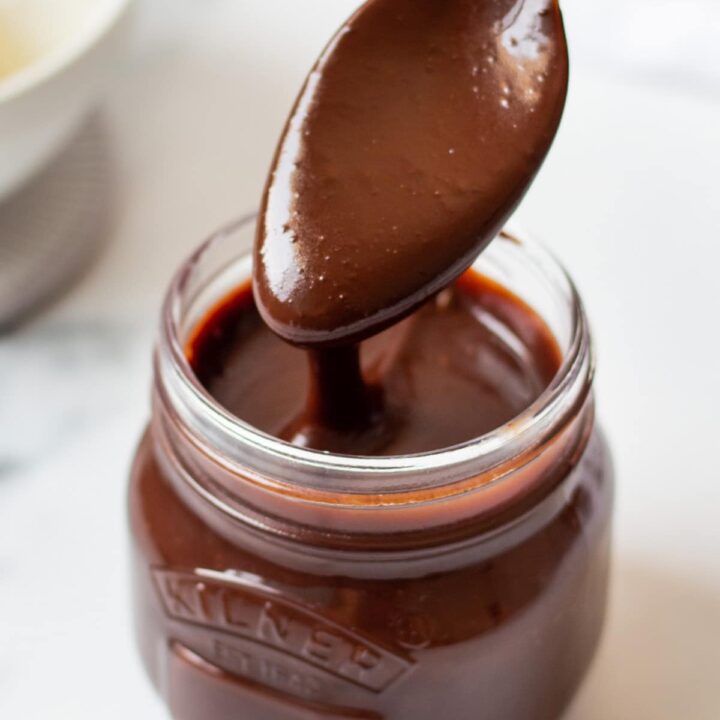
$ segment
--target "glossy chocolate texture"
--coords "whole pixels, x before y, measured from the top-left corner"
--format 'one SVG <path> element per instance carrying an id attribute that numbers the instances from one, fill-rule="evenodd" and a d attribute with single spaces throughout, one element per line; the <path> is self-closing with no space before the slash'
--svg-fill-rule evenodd
<path id="1" fill-rule="evenodd" d="M 552 142 L 564 105 L 568 70 L 561 16 L 555 0 L 369 0 L 337 34 L 308 78 L 281 139 L 259 217 L 254 268 L 254 300 L 243 287 L 203 319 L 188 346 L 189 362 L 208 393 L 233 414 L 262 431 L 302 445 L 336 453 L 386 455 L 435 451 L 504 427 L 535 401 L 557 371 L 561 356 L 550 332 L 537 315 L 506 290 L 466 270 L 522 198 Z M 144 662 L 176 720 L 439 720 L 558 720 L 590 663 L 603 624 L 608 574 L 612 473 L 604 444 L 594 424 L 592 395 L 583 395 L 553 437 L 542 437 L 502 467 L 478 468 L 477 487 L 447 497 L 428 491 L 428 499 L 395 509 L 380 494 L 377 505 L 359 506 L 346 495 L 318 498 L 299 483 L 273 484 L 273 469 L 238 468 L 185 427 L 180 411 L 159 391 L 152 426 L 135 459 L 130 492 L 137 632 Z M 387 518 L 417 512 L 423 521 L 405 534 Z M 340 522 L 372 515 L 372 524 L 356 532 Z M 283 477 L 292 476 L 294 465 L 284 457 Z M 500 511 L 493 502 L 494 491 L 505 499 Z"/>
<path id="2" fill-rule="evenodd" d="M 316 388 L 318 372 L 332 377 L 324 391 L 343 399 L 341 409 L 356 407 L 347 397 L 354 390 L 346 384 L 345 348 L 323 350 L 319 358 L 311 355 L 308 369 L 306 353 L 282 341 L 267 328 L 258 315 L 249 286 L 241 287 L 207 316 L 189 344 L 188 353 L 195 373 L 213 397 L 237 417 L 267 433 L 304 446 L 356 455 L 398 455 L 434 451 L 472 440 L 509 422 L 537 399 L 559 368 L 561 353 L 548 327 L 528 306 L 507 290 L 471 270 L 408 318 L 362 344 L 362 374 L 368 387 L 355 390 L 377 404 L 378 420 L 367 428 L 353 428 L 354 413 L 331 416 L 336 404 L 318 408 L 325 395 Z M 324 361 L 328 365 L 318 369 L 316 364 Z"/>
<path id="3" fill-rule="evenodd" d="M 265 192 L 257 232 L 254 287 L 259 310 L 270 327 L 287 341 L 306 346 L 337 345 L 367 337 L 405 316 L 464 271 L 499 230 L 527 190 L 553 140 L 564 106 L 568 76 L 567 51 L 560 12 L 556 0 L 370 0 L 337 32 L 306 81 L 281 138 Z"/>

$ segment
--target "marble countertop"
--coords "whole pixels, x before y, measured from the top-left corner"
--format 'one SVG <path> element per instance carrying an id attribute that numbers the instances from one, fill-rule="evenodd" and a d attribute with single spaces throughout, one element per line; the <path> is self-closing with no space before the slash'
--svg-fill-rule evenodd
<path id="1" fill-rule="evenodd" d="M 135 44 L 101 110 L 113 166 L 112 223 L 98 261 L 79 283 L 49 310 L 0 340 L 0 717 L 9 720 L 164 718 L 165 713 L 142 674 L 133 645 L 129 613 L 125 492 L 129 461 L 148 413 L 151 350 L 162 293 L 178 262 L 215 227 L 255 207 L 274 143 L 294 94 L 320 46 L 356 3 L 346 0 L 141 0 Z M 669 20 L 684 3 L 652 0 L 663 25 L 626 27 L 606 44 L 596 41 L 604 26 L 588 0 L 566 0 L 566 15 L 576 51 L 569 105 L 554 151 L 518 214 L 520 222 L 553 247 L 577 280 L 593 323 L 599 356 L 597 390 L 600 415 L 614 449 L 618 474 L 615 562 L 611 612 L 600 655 L 567 720 L 716 720 L 720 715 L 720 520 L 720 467 L 717 453 L 720 395 L 717 275 L 720 264 L 720 75 L 715 43 L 702 44 L 696 57 L 684 24 L 680 43 Z M 720 21 L 709 0 L 692 0 L 695 31 L 702 37 Z M 647 16 L 648 0 L 630 0 L 636 21 Z M 658 44 L 661 30 L 671 45 Z"/>

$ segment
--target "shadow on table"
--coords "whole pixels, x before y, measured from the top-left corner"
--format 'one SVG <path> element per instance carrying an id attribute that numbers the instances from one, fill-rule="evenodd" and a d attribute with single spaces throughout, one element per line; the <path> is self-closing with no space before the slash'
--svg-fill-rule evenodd
<path id="1" fill-rule="evenodd" d="M 720 716 L 720 593 L 699 583 L 665 573 L 661 569 L 621 562 L 615 572 L 610 615 L 602 646 L 590 676 L 565 720 L 717 720 Z"/>

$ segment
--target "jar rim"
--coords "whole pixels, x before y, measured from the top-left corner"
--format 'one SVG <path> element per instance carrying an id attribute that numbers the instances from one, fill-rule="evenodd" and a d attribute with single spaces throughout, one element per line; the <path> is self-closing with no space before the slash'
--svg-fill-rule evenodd
<path id="1" fill-rule="evenodd" d="M 431 491 L 497 467 L 548 440 L 568 423 L 589 392 L 594 374 L 594 361 L 587 320 L 580 296 L 570 276 L 554 254 L 537 241 L 515 231 L 503 230 L 493 242 L 508 241 L 521 245 L 529 258 L 564 295 L 571 314 L 570 336 L 561 365 L 550 383 L 534 402 L 509 422 L 474 439 L 446 448 L 415 454 L 388 456 L 340 455 L 298 446 L 265 433 L 232 414 L 213 398 L 198 380 L 190 365 L 181 337 L 182 297 L 198 265 L 215 244 L 254 223 L 257 214 L 251 213 L 227 224 L 214 233 L 193 252 L 174 275 L 163 303 L 160 338 L 156 351 L 156 369 L 162 389 L 187 425 L 193 417 L 205 417 L 204 426 L 214 428 L 217 441 L 209 444 L 190 431 L 207 456 L 226 468 L 267 487 L 281 486 L 354 497 L 353 506 L 373 496 L 373 506 L 383 505 L 383 499 L 417 490 L 420 476 L 422 491 Z M 278 468 L 292 468 L 287 477 L 262 471 L 269 463 Z M 503 479 L 498 476 L 485 484 L 489 487 Z M 357 482 L 358 476 L 365 476 L 362 483 Z"/>

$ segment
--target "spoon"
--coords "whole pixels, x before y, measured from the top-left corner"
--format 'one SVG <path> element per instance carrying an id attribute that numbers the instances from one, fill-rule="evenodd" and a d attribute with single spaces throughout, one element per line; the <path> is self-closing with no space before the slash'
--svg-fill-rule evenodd
<path id="1" fill-rule="evenodd" d="M 259 312 L 273 331 L 289 342 L 306 347 L 339 346 L 359 341 L 400 320 L 461 274 L 496 235 L 525 194 L 553 141 L 563 110 L 568 84 L 568 57 L 558 0 L 369 0 L 341 28 L 314 66 L 292 111 L 280 141 L 264 193 L 255 245 L 254 290 Z"/>

